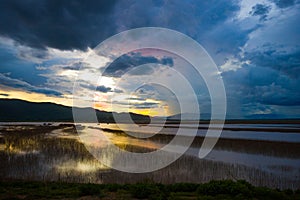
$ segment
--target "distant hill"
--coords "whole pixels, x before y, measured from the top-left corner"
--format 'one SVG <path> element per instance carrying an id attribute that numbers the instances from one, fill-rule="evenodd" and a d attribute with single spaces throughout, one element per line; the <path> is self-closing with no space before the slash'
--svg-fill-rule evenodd
<path id="1" fill-rule="evenodd" d="M 199 115 L 198 115 L 194 113 L 184 113 L 182 114 L 178 114 L 170 116 L 166 119 L 171 120 L 181 120 L 179 119 L 186 120 L 210 120 L 210 114 L 208 113 L 202 113 Z"/>
<path id="2" fill-rule="evenodd" d="M 0 122 L 73 122 L 72 107 L 65 106 L 52 103 L 38 103 L 15 99 L 0 99 Z M 112 112 L 108 112 L 96 110 L 92 108 L 75 108 L 81 110 L 87 109 L 95 111 L 98 119 L 98 122 L 113 123 L 114 121 Z M 131 113 L 129 114 L 136 123 L 150 123 L 150 117 L 148 116 Z M 82 122 L 92 122 L 91 116 L 86 116 Z M 118 117 L 122 119 L 125 113 L 113 113 L 119 116 Z"/>
<path id="3" fill-rule="evenodd" d="M 72 107 L 65 106 L 53 103 L 38 103 L 15 99 L 0 99 L 0 122 L 73 122 L 73 118 Z M 295 122 L 299 123 L 299 119 L 287 119 L 282 116 L 274 115 L 252 115 L 247 117 L 244 119 L 230 119 L 226 120 L 226 123 L 242 123 L 246 122 L 257 123 L 295 123 Z M 129 113 L 133 121 L 137 123 L 141 123 L 145 124 L 149 123 L 151 119 L 158 123 L 164 119 L 172 123 L 174 122 L 180 122 L 181 114 L 170 116 L 166 118 L 161 117 L 157 117 L 151 118 L 148 116 L 133 113 Z M 108 112 L 96 110 L 92 108 L 75 108 L 80 110 L 95 111 L 99 123 L 115 123 L 112 112 Z M 186 120 L 197 119 L 197 115 L 190 113 L 183 113 L 182 116 L 182 120 Z M 94 122 L 91 116 L 85 115 L 80 122 Z M 202 113 L 200 119 L 206 121 L 210 119 L 210 114 Z M 128 113 L 114 113 L 120 119 L 124 119 L 124 116 Z M 128 121 L 124 120 L 122 122 L 126 123 Z"/>

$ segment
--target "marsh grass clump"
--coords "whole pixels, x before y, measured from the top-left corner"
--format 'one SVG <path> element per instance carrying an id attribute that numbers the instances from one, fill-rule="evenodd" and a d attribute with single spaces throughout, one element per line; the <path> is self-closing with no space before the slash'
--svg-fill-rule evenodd
<path id="1" fill-rule="evenodd" d="M 238 181 L 226 180 L 218 181 L 220 180 L 216 181 L 212 181 L 208 183 L 203 184 L 198 187 L 197 192 L 200 194 L 208 195 L 213 196 L 220 194 L 228 194 L 234 196 L 239 194 L 243 194 L 249 196 L 253 188 L 251 185 L 244 181 Z"/>
<path id="2" fill-rule="evenodd" d="M 278 200 L 300 199 L 299 191 L 285 190 L 284 191 L 262 187 L 256 187 L 243 180 L 236 181 L 226 180 L 218 180 L 202 184 L 184 183 L 177 183 L 168 185 L 150 182 L 144 182 L 133 184 L 103 184 L 54 182 L 35 182 L 13 181 L 0 182 L 0 199 L 108 199 L 112 200 L 129 199 L 161 200 L 190 199 L 204 199 L 208 200 L 219 199 L 232 199 L 237 200 L 254 199 L 269 200 L 273 199 Z"/>
<path id="3" fill-rule="evenodd" d="M 90 184 L 84 184 L 79 187 L 79 196 L 95 196 L 102 197 L 104 196 L 104 192 L 103 194 L 101 187 L 98 187 L 100 186 L 96 184 L 92 184 L 88 183 Z"/>
<path id="4" fill-rule="evenodd" d="M 198 185 L 197 193 L 200 199 L 203 197 L 208 198 L 215 197 L 211 199 L 255 199 L 274 200 L 295 199 L 300 198 L 295 196 L 293 191 L 291 190 L 282 191 L 278 189 L 272 189 L 265 187 L 255 187 L 243 180 L 234 181 L 230 180 L 221 180 L 215 181 L 215 180 L 208 183 Z"/>
<path id="5" fill-rule="evenodd" d="M 143 199 L 147 198 L 154 199 L 154 198 L 156 199 L 157 194 L 160 194 L 159 186 L 158 188 L 157 185 L 148 183 L 138 183 L 140 184 L 135 184 L 131 186 L 130 190 L 132 195 L 134 198 Z"/>

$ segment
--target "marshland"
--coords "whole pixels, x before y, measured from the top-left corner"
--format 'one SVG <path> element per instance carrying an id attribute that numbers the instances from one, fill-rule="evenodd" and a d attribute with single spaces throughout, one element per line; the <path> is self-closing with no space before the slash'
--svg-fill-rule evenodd
<path id="1" fill-rule="evenodd" d="M 287 189 L 296 190 L 300 188 L 300 139 L 300 128 L 298 124 L 226 124 L 221 136 L 213 150 L 203 159 L 198 158 L 198 153 L 205 135 L 205 124 L 200 124 L 195 139 L 184 155 L 168 166 L 153 172 L 143 173 L 133 173 L 121 172 L 106 166 L 94 157 L 87 149 L 87 145 L 95 145 L 95 141 L 90 133 L 95 130 L 107 137 L 111 143 L 96 144 L 97 148 L 108 148 L 110 144 L 116 145 L 119 149 L 131 152 L 142 153 L 152 152 L 162 147 L 170 142 L 176 133 L 176 125 L 162 127 L 159 133 L 151 137 L 145 138 L 136 138 L 126 133 L 131 128 L 124 124 L 121 131 L 115 124 L 85 124 L 75 125 L 71 123 L 2 123 L 0 129 L 0 179 L 7 181 L 51 181 L 81 183 L 108 184 L 132 184 L 142 182 L 146 180 L 155 183 L 171 184 L 178 183 L 204 183 L 214 180 L 244 180 L 255 186 L 285 190 Z M 109 158 L 113 163 L 117 156 L 112 153 Z M 194 125 L 187 124 L 186 128 L 198 128 Z M 83 138 L 90 138 L 90 140 L 83 140 Z M 183 135 L 179 137 L 190 137 Z M 86 141 L 92 141 L 87 144 Z"/>

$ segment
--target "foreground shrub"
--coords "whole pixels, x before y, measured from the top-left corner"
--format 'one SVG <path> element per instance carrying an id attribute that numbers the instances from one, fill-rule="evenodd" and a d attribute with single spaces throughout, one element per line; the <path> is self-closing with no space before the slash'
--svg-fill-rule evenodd
<path id="1" fill-rule="evenodd" d="M 162 192 L 158 186 L 159 185 L 154 184 L 142 183 L 138 183 L 140 184 L 135 184 L 131 186 L 131 193 L 134 198 L 143 199 L 147 199 L 145 198 L 156 200 L 163 199 L 164 194 Z"/>
<path id="2" fill-rule="evenodd" d="M 82 196 L 88 196 L 92 195 L 101 196 L 99 197 L 103 196 L 103 194 L 100 187 L 98 186 L 100 185 L 92 184 L 84 184 L 86 185 L 81 185 L 79 188 L 79 195 Z"/>
<path id="3" fill-rule="evenodd" d="M 198 186 L 197 192 L 198 194 L 214 196 L 222 194 L 229 194 L 227 195 L 235 196 L 239 194 L 242 194 L 246 196 L 250 196 L 252 193 L 252 186 L 246 182 L 244 181 L 239 181 L 235 182 L 231 180 L 223 180 L 221 181 L 212 181 L 208 183 L 203 184 Z"/>
<path id="4" fill-rule="evenodd" d="M 224 180 L 220 181 L 213 181 L 203 184 L 183 183 L 179 183 L 167 185 L 150 182 L 139 183 L 135 184 L 90 184 L 74 183 L 52 182 L 44 182 L 0 181 L 0 199 L 20 199 L 20 197 L 27 199 L 74 199 L 80 197 L 88 199 L 97 197 L 100 198 L 105 196 L 105 199 L 121 200 L 128 199 L 166 200 L 187 199 L 205 199 L 209 200 L 214 199 L 247 200 L 245 199 L 269 200 L 300 199 L 300 190 L 285 190 L 283 191 L 272 189 L 265 187 L 255 187 L 245 181 L 239 181 Z"/>

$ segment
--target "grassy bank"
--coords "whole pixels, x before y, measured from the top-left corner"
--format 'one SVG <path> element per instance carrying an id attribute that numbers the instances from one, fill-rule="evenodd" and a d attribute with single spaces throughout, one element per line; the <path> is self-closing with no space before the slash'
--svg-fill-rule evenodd
<path id="1" fill-rule="evenodd" d="M 73 183 L 51 182 L 34 182 L 12 181 L 0 182 L 0 199 L 119 199 L 117 200 L 126 199 L 191 199 L 271 199 L 300 199 L 300 190 L 295 191 L 289 190 L 280 191 L 262 187 L 255 187 L 246 182 L 241 180 L 240 181 L 222 180 L 224 181 L 212 181 L 208 183 L 202 184 L 180 183 L 168 185 L 159 184 L 148 182 L 133 184 L 89 184 Z"/>

